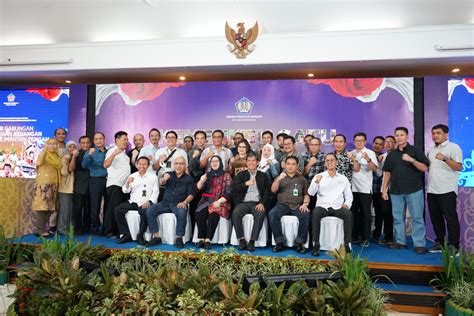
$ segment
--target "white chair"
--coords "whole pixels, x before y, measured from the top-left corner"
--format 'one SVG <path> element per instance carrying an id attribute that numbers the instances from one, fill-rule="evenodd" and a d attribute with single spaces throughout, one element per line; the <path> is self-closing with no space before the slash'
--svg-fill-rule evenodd
<path id="1" fill-rule="evenodd" d="M 247 243 L 249 242 L 254 222 L 254 218 L 252 214 L 246 214 L 242 220 L 244 231 L 244 237 Z M 267 247 L 268 223 L 266 216 L 261 229 L 258 238 L 255 242 L 255 247 Z M 235 228 L 233 228 L 231 238 L 231 245 L 238 245 L 239 241 L 237 238 Z"/>
<path id="2" fill-rule="evenodd" d="M 158 216 L 157 220 L 159 227 L 160 234 L 163 243 L 173 245 L 175 244 L 176 234 L 176 229 L 177 221 L 176 216 L 172 213 L 166 213 Z M 127 222 L 132 239 L 135 240 L 139 230 L 140 222 L 140 216 L 138 211 L 131 210 L 127 212 L 126 217 Z M 185 235 L 183 237 L 183 242 L 185 243 L 191 239 L 191 218 L 188 212 L 187 219 L 187 223 L 185 231 Z M 145 240 L 149 241 L 151 239 L 151 235 L 148 229 L 144 236 Z"/>
<path id="3" fill-rule="evenodd" d="M 230 220 L 222 217 L 220 217 L 218 225 L 213 237 L 211 241 L 212 244 L 227 244 L 229 241 L 231 233 L 232 224 Z M 197 224 L 195 224 L 193 237 L 192 241 L 195 243 L 199 242 L 200 240 L 198 237 L 198 231 Z"/>
<path id="4" fill-rule="evenodd" d="M 294 246 L 298 231 L 299 221 L 297 217 L 292 215 L 286 215 L 281 218 L 282 232 L 286 240 L 285 244 L 289 247 L 293 247 Z M 306 243 L 303 245 L 307 248 L 309 248 L 309 231 Z M 272 245 L 276 245 L 276 243 L 273 234 L 272 235 Z"/>
<path id="5" fill-rule="evenodd" d="M 320 234 L 320 249 L 322 250 L 331 251 L 337 249 L 342 245 L 344 245 L 344 222 L 342 219 L 332 216 L 327 216 L 321 219 Z"/>

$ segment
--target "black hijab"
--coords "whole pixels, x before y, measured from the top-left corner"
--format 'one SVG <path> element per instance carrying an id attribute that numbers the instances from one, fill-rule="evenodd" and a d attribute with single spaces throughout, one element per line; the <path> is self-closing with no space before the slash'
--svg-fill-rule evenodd
<path id="1" fill-rule="evenodd" d="M 216 170 L 212 169 L 212 166 L 208 174 L 206 182 L 205 187 L 206 188 L 211 188 L 215 177 L 219 177 L 223 175 L 224 173 L 224 166 L 221 157 L 217 155 L 213 155 L 210 159 L 209 162 L 211 165 L 211 162 L 214 157 L 218 158 L 219 162 L 219 168 Z"/>

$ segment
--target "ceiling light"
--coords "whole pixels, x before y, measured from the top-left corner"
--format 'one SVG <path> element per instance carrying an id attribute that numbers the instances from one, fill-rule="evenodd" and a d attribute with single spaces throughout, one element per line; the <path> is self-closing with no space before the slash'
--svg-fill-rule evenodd
<path id="1" fill-rule="evenodd" d="M 187 79 L 186 78 L 185 76 L 181 76 L 180 75 L 179 80 L 183 81 Z"/>
<path id="2" fill-rule="evenodd" d="M 460 69 L 459 68 L 455 68 L 451 70 L 453 73 L 456 73 L 460 71 Z"/>
<path id="3" fill-rule="evenodd" d="M 65 80 L 65 83 L 69 84 L 73 83 L 69 80 Z"/>
<path id="4" fill-rule="evenodd" d="M 311 78 L 315 76 L 314 75 L 313 73 L 308 73 L 307 76 Z"/>

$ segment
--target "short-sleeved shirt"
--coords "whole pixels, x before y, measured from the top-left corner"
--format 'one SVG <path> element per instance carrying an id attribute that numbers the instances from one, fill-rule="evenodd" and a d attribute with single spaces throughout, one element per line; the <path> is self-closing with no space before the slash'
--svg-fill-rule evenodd
<path id="1" fill-rule="evenodd" d="M 304 200 L 304 196 L 308 194 L 308 183 L 306 179 L 302 176 L 298 175 L 294 175 L 293 177 L 288 176 L 281 180 L 279 188 L 277 195 L 278 202 L 287 205 L 290 209 L 294 210 L 301 206 Z"/>
<path id="2" fill-rule="evenodd" d="M 437 146 L 434 146 L 428 153 L 428 157 L 430 164 L 428 178 L 428 193 L 439 194 L 443 194 L 451 192 L 455 192 L 457 195 L 458 187 L 459 171 L 454 170 L 445 162 L 436 158 L 437 153 L 441 153 L 448 159 L 461 163 L 463 162 L 462 151 L 458 145 L 447 140 Z"/>
<path id="3" fill-rule="evenodd" d="M 360 169 L 359 172 L 353 172 L 352 179 L 352 191 L 354 192 L 367 194 L 372 193 L 373 176 L 373 172 L 370 168 L 368 161 L 363 157 L 363 153 L 366 152 L 372 162 L 377 166 L 378 164 L 377 158 L 375 153 L 371 150 L 364 147 L 361 151 L 354 150 L 352 153 L 356 158 L 360 165 Z"/>
<path id="4" fill-rule="evenodd" d="M 407 145 L 402 150 L 397 149 L 389 153 L 384 164 L 383 171 L 391 172 L 390 193 L 395 195 L 410 194 L 423 189 L 423 172 L 419 171 L 411 162 L 402 160 L 403 154 L 407 154 L 419 162 L 428 166 L 429 162 L 423 151 L 407 143 Z"/>
<path id="5" fill-rule="evenodd" d="M 185 200 L 188 195 L 194 195 L 195 190 L 195 186 L 194 181 L 192 177 L 186 174 L 184 174 L 179 178 L 174 170 L 173 172 L 169 172 L 170 177 L 166 183 L 164 187 L 165 189 L 164 193 L 163 202 L 167 204 L 175 205 Z"/>
<path id="6" fill-rule="evenodd" d="M 336 169 L 337 172 L 343 175 L 348 179 L 350 183 L 352 183 L 353 169 L 353 163 L 352 159 L 348 157 L 348 153 L 344 150 L 343 152 L 339 153 L 338 153 L 334 151 L 333 153 L 336 157 L 337 162 Z"/>
<path id="7" fill-rule="evenodd" d="M 121 152 L 121 153 L 115 156 L 111 164 L 107 169 L 107 176 L 106 187 L 109 187 L 113 185 L 122 187 L 131 173 L 130 163 L 130 159 L 125 152 Z M 115 151 L 117 147 L 114 145 L 113 147 L 109 148 L 105 156 L 106 161 Z"/>

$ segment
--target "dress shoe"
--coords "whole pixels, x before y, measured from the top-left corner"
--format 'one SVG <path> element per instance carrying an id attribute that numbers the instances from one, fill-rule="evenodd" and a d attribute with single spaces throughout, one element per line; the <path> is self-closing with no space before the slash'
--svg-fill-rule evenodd
<path id="1" fill-rule="evenodd" d="M 396 242 L 390 245 L 390 249 L 394 249 L 396 250 L 401 249 L 405 249 L 408 247 L 404 244 L 396 243 Z"/>
<path id="2" fill-rule="evenodd" d="M 200 240 L 197 244 L 196 242 L 196 247 L 199 248 L 204 248 L 205 244 L 204 240 Z"/>
<path id="3" fill-rule="evenodd" d="M 428 252 L 433 253 L 442 253 L 443 248 L 441 244 L 439 243 L 435 243 L 435 245 L 429 249 L 428 248 Z"/>
<path id="4" fill-rule="evenodd" d="M 146 245 L 149 247 L 153 246 L 157 246 L 162 244 L 162 240 L 161 237 L 153 237 Z"/>
<path id="5" fill-rule="evenodd" d="M 130 234 L 127 233 L 125 234 L 117 240 L 117 244 L 122 244 L 127 243 L 132 241 L 132 239 L 130 235 Z"/>
<path id="6" fill-rule="evenodd" d="M 320 256 L 320 246 L 314 246 L 311 253 L 312 253 L 313 256 Z"/>
<path id="7" fill-rule="evenodd" d="M 101 233 L 99 229 L 97 228 L 93 228 L 91 232 L 93 234 L 91 235 L 100 236 L 101 234 Z"/>
<path id="8" fill-rule="evenodd" d="M 247 246 L 247 244 L 244 238 L 243 238 L 239 240 L 238 250 L 245 250 Z"/>
<path id="9" fill-rule="evenodd" d="M 306 248 L 305 248 L 303 243 L 296 243 L 296 249 L 295 247 L 296 252 L 301 253 L 299 254 L 304 254 L 306 252 Z"/>
<path id="10" fill-rule="evenodd" d="M 425 254 L 426 252 L 426 248 L 424 247 L 415 247 L 415 250 L 416 254 Z"/>
<path id="11" fill-rule="evenodd" d="M 391 239 L 383 239 L 381 240 L 380 241 L 379 239 L 378 244 L 383 245 L 389 245 L 393 244 L 393 240 Z"/>
<path id="12" fill-rule="evenodd" d="M 251 252 L 255 251 L 255 241 L 252 240 L 251 239 L 247 245 L 247 250 Z"/>
<path id="13" fill-rule="evenodd" d="M 138 233 L 136 239 L 137 243 L 141 245 L 145 245 L 146 243 L 145 239 L 144 238 L 142 233 Z"/>
<path id="14" fill-rule="evenodd" d="M 210 250 L 212 246 L 210 242 L 211 241 L 206 241 L 204 245 L 204 247 L 206 250 Z"/>
<path id="15" fill-rule="evenodd" d="M 352 251 L 349 245 L 345 245 L 345 250 L 346 254 L 351 254 L 352 252 Z"/>
<path id="16" fill-rule="evenodd" d="M 182 237 L 177 237 L 175 243 L 175 247 L 178 248 L 183 248 L 184 246 L 183 240 Z"/>
<path id="17" fill-rule="evenodd" d="M 278 243 L 272 248 L 272 252 L 280 252 L 284 250 L 285 248 L 285 247 L 284 243 Z"/>

